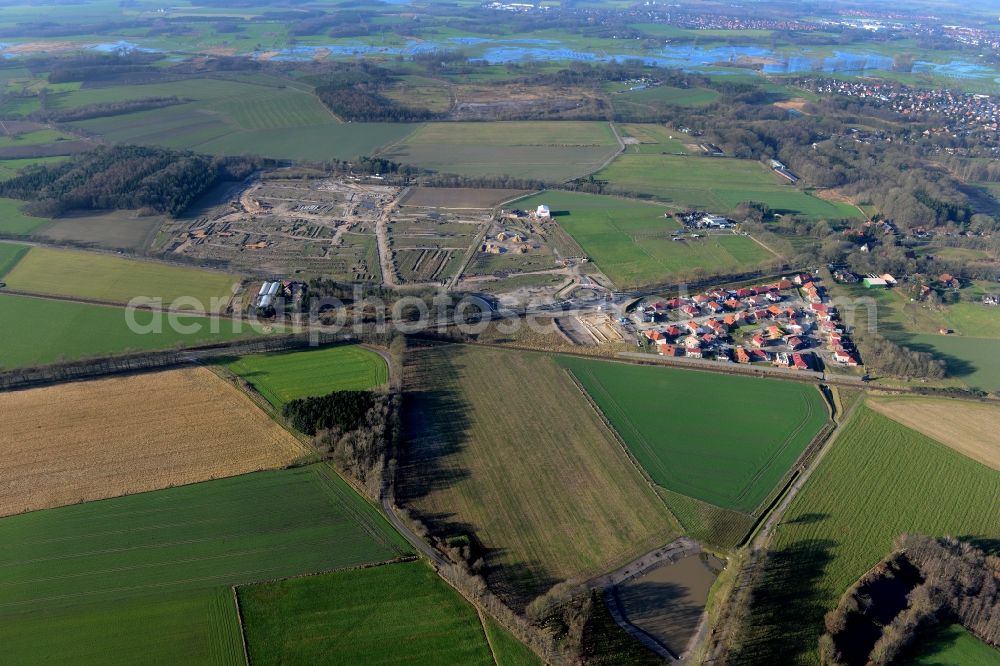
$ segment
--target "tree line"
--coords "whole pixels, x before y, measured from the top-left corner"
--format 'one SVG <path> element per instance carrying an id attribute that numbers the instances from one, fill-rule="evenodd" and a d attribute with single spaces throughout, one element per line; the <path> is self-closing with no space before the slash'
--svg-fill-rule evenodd
<path id="1" fill-rule="evenodd" d="M 847 590 L 836 608 L 825 616 L 826 632 L 819 641 L 821 663 L 831 666 L 869 665 L 882 666 L 897 663 L 913 649 L 921 635 L 940 623 L 958 622 L 978 638 L 995 647 L 1000 646 L 1000 558 L 986 553 L 972 544 L 952 538 L 939 539 L 921 535 L 903 535 L 897 539 L 894 552 Z"/>
<path id="2" fill-rule="evenodd" d="M 234 157 L 210 157 L 160 148 L 139 146 L 101 147 L 79 155 L 73 160 L 53 165 L 29 166 L 18 175 L 0 185 L 0 196 L 30 201 L 25 211 L 43 217 L 54 217 L 71 210 L 128 209 L 144 210 L 176 216 L 181 213 L 198 197 L 220 180 L 242 180 L 260 167 L 261 161 L 252 158 Z"/>

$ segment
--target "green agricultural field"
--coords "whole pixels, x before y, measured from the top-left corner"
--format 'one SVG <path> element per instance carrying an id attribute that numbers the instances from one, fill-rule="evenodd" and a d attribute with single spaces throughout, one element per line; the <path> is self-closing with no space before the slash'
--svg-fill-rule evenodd
<path id="1" fill-rule="evenodd" d="M 22 202 L 5 198 L 0 198 L 0 235 L 7 236 L 28 236 L 40 226 L 50 221 L 50 219 L 30 216 L 21 211 Z"/>
<path id="2" fill-rule="evenodd" d="M 341 345 L 316 350 L 250 355 L 225 363 L 228 369 L 244 378 L 277 409 L 293 399 L 322 395 L 333 391 L 370 389 L 384 384 L 388 379 L 388 371 L 386 363 L 380 355 L 356 345 Z"/>
<path id="3" fill-rule="evenodd" d="M 827 421 L 829 413 L 821 393 L 811 385 L 774 379 L 716 374 L 560 356 L 559 365 L 569 369 L 596 402 L 650 476 L 659 486 L 724 508 L 750 513 L 764 500 Z"/>
<path id="4" fill-rule="evenodd" d="M 75 138 L 62 132 L 51 129 L 42 129 L 15 135 L 0 135 L 0 148 L 4 148 L 22 146 L 35 146 Z"/>
<path id="5" fill-rule="evenodd" d="M 908 336 L 900 343 L 912 349 L 929 352 L 946 363 L 949 376 L 955 377 L 967 385 L 989 391 L 1000 391 L 1000 340 L 996 339 L 961 336 L 948 336 L 923 334 Z"/>
<path id="6" fill-rule="evenodd" d="M 661 103 L 680 106 L 705 106 L 718 100 L 721 96 L 719 92 L 706 88 L 679 88 L 668 86 L 658 86 L 636 91 L 628 91 L 615 96 L 614 100 L 616 104 L 620 100 L 635 104 Z"/>
<path id="7" fill-rule="evenodd" d="M 446 173 L 473 176 L 509 174 L 513 176 L 556 182 L 584 176 L 595 170 L 618 150 L 618 144 L 608 124 L 600 122 L 566 121 L 483 122 L 427 123 L 382 153 L 382 157 Z"/>
<path id="8" fill-rule="evenodd" d="M 749 237 L 728 233 L 678 241 L 671 240 L 671 235 L 681 227 L 674 219 L 664 217 L 665 208 L 653 204 L 607 196 L 555 191 L 550 191 L 518 201 L 516 205 L 528 209 L 541 204 L 549 205 L 558 224 L 575 239 L 586 253 L 619 289 L 667 282 L 673 279 L 694 277 L 696 273 L 709 274 L 731 273 L 752 268 L 777 257 Z"/>
<path id="9" fill-rule="evenodd" d="M 637 91 L 627 91 L 617 92 L 610 95 L 611 101 L 616 113 L 631 117 L 654 117 L 660 113 L 664 107 L 678 106 L 683 107 L 703 107 L 715 102 L 722 96 L 717 91 L 705 88 L 679 88 L 668 86 L 658 86 Z"/>
<path id="10" fill-rule="evenodd" d="M 57 164 L 66 160 L 67 158 L 63 156 L 56 156 L 58 157 L 31 158 L 0 160 L 0 181 L 8 180 L 18 174 L 24 168 L 30 166 L 49 166 Z"/>
<path id="11" fill-rule="evenodd" d="M 671 540 L 678 534 L 664 507 L 568 375 L 550 355 L 445 344 L 411 351 L 407 360 L 405 422 L 408 444 L 400 467 L 400 500 L 426 521 L 435 533 L 448 536 L 474 535 L 488 566 L 488 581 L 495 590 L 520 606 L 561 580 L 587 580 Z"/>
<path id="12" fill-rule="evenodd" d="M 27 252 L 29 248 L 25 246 L 6 243 L 0 243 L 0 278 L 2 278 L 20 261 Z"/>
<path id="13" fill-rule="evenodd" d="M 744 627 L 736 663 L 815 663 L 817 641 L 823 630 L 823 616 L 854 581 L 892 550 L 894 539 L 903 532 L 997 540 L 1000 536 L 1000 487 L 997 472 L 862 406 L 838 437 L 786 513 L 773 536 L 769 558 Z"/>
<path id="14" fill-rule="evenodd" d="M 391 559 L 410 550 L 379 514 L 325 465 L 259 473 L 9 517 L 0 522 L 0 587 L 5 590 L 0 605 L 0 638 L 8 660 L 19 663 L 117 663 L 146 660 L 152 654 L 164 663 L 242 663 L 239 623 L 230 586 Z"/>
<path id="15" fill-rule="evenodd" d="M 918 635 L 917 644 L 906 656 L 905 663 L 911 666 L 1000 666 L 1000 650 L 992 647 L 977 638 L 957 623 L 947 625 L 940 625 L 927 631 L 927 635 Z"/>
<path id="16" fill-rule="evenodd" d="M 605 169 L 595 174 L 595 178 L 608 181 L 612 187 L 625 191 L 652 195 L 680 206 L 722 212 L 734 209 L 739 203 L 750 200 L 766 203 L 774 210 L 793 214 L 810 219 L 860 219 L 860 212 L 848 204 L 829 202 L 797 189 L 756 161 L 706 157 L 640 154 L 629 153 L 619 157 Z"/>
<path id="17" fill-rule="evenodd" d="M 424 561 L 415 561 L 240 587 L 238 593 L 251 663 L 264 665 L 293 664 L 478 664 L 485 666 L 494 664 L 482 625 L 475 609 L 438 577 Z"/>
<path id="18" fill-rule="evenodd" d="M 627 145 L 626 152 L 631 153 L 678 153 L 683 154 L 688 152 L 679 137 L 684 136 L 661 125 L 653 124 L 621 124 L 619 129 L 623 136 L 633 138 L 641 143 Z"/>
<path id="19" fill-rule="evenodd" d="M 10 289 L 26 292 L 125 303 L 136 297 L 161 298 L 165 308 L 178 299 L 195 299 L 196 303 L 186 303 L 182 306 L 208 312 L 223 310 L 240 278 L 234 275 L 200 269 L 127 259 L 112 255 L 54 249 L 40 246 L 31 249 L 5 279 Z M 220 307 L 212 309 L 213 299 L 218 299 Z"/>
<path id="20" fill-rule="evenodd" d="M 497 666 L 541 666 L 543 662 L 526 646 L 515 638 L 507 630 L 491 619 L 484 616 L 484 624 L 489 643 L 496 661 Z"/>
<path id="21" fill-rule="evenodd" d="M 944 312 L 944 318 L 950 328 L 965 336 L 974 337 L 1000 339 L 1000 308 L 976 303 L 961 302 L 948 306 Z"/>
<path id="22" fill-rule="evenodd" d="M 125 309 L 4 294 L 0 292 L 0 368 L 26 367 L 59 361 L 118 354 L 130 351 L 145 351 L 218 342 L 263 334 L 259 327 L 197 316 L 177 315 L 172 317 L 180 326 L 172 327 L 170 315 L 140 311 L 134 312 L 134 321 L 141 327 L 139 331 L 131 330 Z M 190 326 L 198 326 L 198 331 L 186 332 Z"/>
<path id="23" fill-rule="evenodd" d="M 117 116 L 91 119 L 72 124 L 112 142 L 161 145 L 177 149 L 189 149 L 205 153 L 227 155 L 251 154 L 280 159 L 320 160 L 373 154 L 381 147 L 402 138 L 414 128 L 410 125 L 382 123 L 342 123 L 329 112 L 307 86 L 276 77 L 248 76 L 238 80 L 198 79 L 154 84 L 85 89 L 55 95 L 59 108 L 160 96 L 175 96 L 193 100 L 189 103 Z"/>

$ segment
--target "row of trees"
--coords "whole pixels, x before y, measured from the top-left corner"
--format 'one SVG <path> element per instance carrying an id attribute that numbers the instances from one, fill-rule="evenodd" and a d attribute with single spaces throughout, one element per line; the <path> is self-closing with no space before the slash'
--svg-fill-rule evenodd
<path id="1" fill-rule="evenodd" d="M 930 353 L 918 351 L 902 346 L 876 333 L 869 332 L 860 335 L 856 338 L 859 349 L 871 374 L 908 379 L 927 379 L 934 380 L 943 379 L 946 375 L 946 364 Z"/>
<path id="2" fill-rule="evenodd" d="M 122 115 L 186 103 L 192 100 L 175 96 L 167 97 L 151 97 L 147 98 L 95 104 L 65 109 L 48 109 L 46 104 L 44 109 L 31 115 L 31 119 L 46 122 L 71 122 L 103 117 Z"/>

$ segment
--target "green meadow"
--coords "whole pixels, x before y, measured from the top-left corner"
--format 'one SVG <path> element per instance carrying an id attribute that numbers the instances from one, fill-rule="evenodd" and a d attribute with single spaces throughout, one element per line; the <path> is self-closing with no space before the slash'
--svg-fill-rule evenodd
<path id="1" fill-rule="evenodd" d="M 916 644 L 907 655 L 905 663 L 911 666 L 1000 666 L 1000 651 L 977 638 L 958 624 L 942 624 L 925 630 L 925 634 L 917 636 Z"/>
<path id="2" fill-rule="evenodd" d="M 293 399 L 322 395 L 339 390 L 362 390 L 374 388 L 383 384 L 388 380 L 388 368 L 382 356 L 357 345 L 342 345 L 313 350 L 250 355 L 226 362 L 227 368 L 247 381 L 277 409 Z"/>
<path id="3" fill-rule="evenodd" d="M 240 587 L 238 591 L 251 663 L 256 664 L 477 664 L 488 666 L 494 663 L 482 624 L 475 609 L 450 587 L 422 560 Z"/>
<path id="4" fill-rule="evenodd" d="M 27 215 L 21 209 L 23 202 L 6 198 L 0 198 L 0 236 L 28 236 L 40 226 L 50 221 L 49 219 Z"/>
<path id="5" fill-rule="evenodd" d="M 556 222 L 575 239 L 586 253 L 619 289 L 666 282 L 672 279 L 691 277 L 698 270 L 721 274 L 749 269 L 776 257 L 749 237 L 728 233 L 707 235 L 675 242 L 670 236 L 681 227 L 673 218 L 664 218 L 664 206 L 607 196 L 555 191 L 548 191 L 516 202 L 520 208 L 531 209 L 542 203 L 550 206 Z"/>
<path id="6" fill-rule="evenodd" d="M 327 110 L 307 86 L 265 76 L 245 76 L 234 79 L 192 79 L 174 82 L 86 89 L 61 93 L 54 103 L 61 108 L 162 96 L 175 96 L 192 101 L 177 105 L 116 116 L 79 121 L 71 124 L 112 142 L 162 145 L 167 147 L 221 155 L 258 155 L 280 159 L 322 160 L 372 154 L 385 145 L 402 138 L 413 129 L 411 125 L 382 123 L 342 123 Z"/>
<path id="7" fill-rule="evenodd" d="M 234 286 L 239 282 L 239 276 L 189 267 L 129 259 L 113 255 L 56 249 L 35 245 L 5 278 L 10 289 L 39 294 L 73 297 L 111 302 L 127 303 L 134 297 L 161 298 L 165 308 L 178 299 L 194 299 L 197 303 L 185 304 L 201 311 L 211 311 L 214 298 L 224 307 L 232 296 Z"/>
<path id="8" fill-rule="evenodd" d="M 724 508 L 751 513 L 770 493 L 828 419 L 828 408 L 818 390 L 811 385 L 774 379 L 726 375 L 557 356 L 558 363 L 570 370 L 604 413 L 637 460 L 659 486 Z"/>
<path id="9" fill-rule="evenodd" d="M 0 243 L 0 278 L 2 278 L 22 259 L 27 252 L 29 248 L 25 246 L 6 243 Z"/>
<path id="10" fill-rule="evenodd" d="M 378 513 L 325 465 L 252 474 L 9 517 L 0 520 L 0 570 L 0 636 L 6 659 L 16 663 L 119 663 L 148 660 L 151 654 L 161 663 L 243 663 L 238 618 L 231 586 L 390 559 L 410 551 L 407 545 Z"/>
<path id="11" fill-rule="evenodd" d="M 608 123 L 577 121 L 514 121 L 484 123 L 474 122 L 428 123 L 418 127 L 410 134 L 381 153 L 382 157 L 444 173 L 474 176 L 509 174 L 516 177 L 558 182 L 587 175 L 596 169 L 617 151 L 618 145 Z"/>
<path id="12" fill-rule="evenodd" d="M 844 428 L 787 511 L 773 536 L 768 565 L 754 596 L 739 649 L 738 663 L 814 663 L 816 646 L 823 629 L 823 615 L 834 607 L 845 589 L 892 550 L 894 539 L 903 532 L 997 540 L 1000 536 L 1000 484 L 995 471 L 862 406 Z"/>
<path id="13" fill-rule="evenodd" d="M 135 311 L 134 320 L 141 328 L 137 331 L 131 330 L 125 309 L 119 308 L 4 294 L 0 293 L 0 368 L 22 367 L 83 358 L 196 345 L 261 335 L 260 327 L 236 323 L 226 319 L 212 319 L 191 315 L 170 315 L 145 311 Z M 192 326 L 198 327 L 194 332 L 181 332 Z M 171 325 L 171 319 L 178 323 L 177 328 Z"/>
<path id="14" fill-rule="evenodd" d="M 648 194 L 677 205 L 722 213 L 736 208 L 741 202 L 754 201 L 766 203 L 773 210 L 812 219 L 860 219 L 860 213 L 851 205 L 826 201 L 796 188 L 757 161 L 726 158 L 644 154 L 634 154 L 630 152 L 619 157 L 603 170 L 595 174 L 595 178 L 607 181 L 612 187 L 624 191 Z"/>

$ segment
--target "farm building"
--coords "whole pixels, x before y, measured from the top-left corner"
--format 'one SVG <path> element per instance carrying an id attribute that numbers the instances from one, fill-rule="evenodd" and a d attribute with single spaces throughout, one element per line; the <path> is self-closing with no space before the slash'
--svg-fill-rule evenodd
<path id="1" fill-rule="evenodd" d="M 275 299 L 282 287 L 281 283 L 277 281 L 265 281 L 262 285 L 258 295 L 256 307 L 260 309 L 266 309 L 272 306 Z"/>
<path id="2" fill-rule="evenodd" d="M 545 205 L 539 205 L 536 210 L 535 214 L 537 218 L 544 219 L 549 219 L 551 216 L 551 212 L 549 206 Z"/>
<path id="3" fill-rule="evenodd" d="M 885 280 L 875 274 L 867 276 L 863 280 L 864 287 L 870 289 L 875 288 L 879 288 L 883 289 L 888 288 L 888 284 Z"/>

